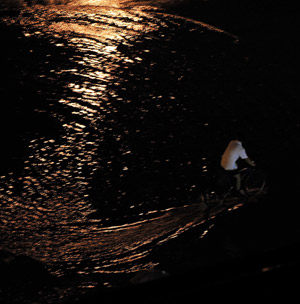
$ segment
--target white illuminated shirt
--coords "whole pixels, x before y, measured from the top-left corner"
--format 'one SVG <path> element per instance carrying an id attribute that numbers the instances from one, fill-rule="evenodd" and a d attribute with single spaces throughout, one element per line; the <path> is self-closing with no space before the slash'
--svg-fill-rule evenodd
<path id="1" fill-rule="evenodd" d="M 236 161 L 240 158 L 244 159 L 248 158 L 248 157 L 244 148 L 243 147 L 241 142 L 237 140 L 232 140 L 228 145 L 225 151 L 222 156 L 221 162 L 221 166 L 226 170 L 234 170 L 238 168 Z"/>

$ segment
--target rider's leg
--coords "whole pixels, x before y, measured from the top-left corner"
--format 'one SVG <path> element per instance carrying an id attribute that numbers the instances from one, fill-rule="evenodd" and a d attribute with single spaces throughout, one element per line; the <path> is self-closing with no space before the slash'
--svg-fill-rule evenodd
<path id="1" fill-rule="evenodd" d="M 239 173 L 235 175 L 234 176 L 235 180 L 236 178 L 236 188 L 235 188 L 237 192 L 243 196 L 247 196 L 246 192 L 242 189 L 241 188 L 241 174 Z"/>
<path id="2" fill-rule="evenodd" d="M 234 174 L 235 181 L 236 179 L 236 183 L 235 187 L 236 191 L 240 191 L 241 189 L 241 174 L 239 173 L 235 175 Z"/>

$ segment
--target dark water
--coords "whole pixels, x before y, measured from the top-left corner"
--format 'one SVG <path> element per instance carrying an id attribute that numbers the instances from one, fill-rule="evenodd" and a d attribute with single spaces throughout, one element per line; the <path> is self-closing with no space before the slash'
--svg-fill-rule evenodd
<path id="1" fill-rule="evenodd" d="M 276 206 L 274 197 L 281 197 L 278 185 L 285 187 L 285 183 L 279 183 L 278 177 L 288 173 L 288 169 L 297 164 L 286 157 L 297 150 L 299 124 L 296 108 L 296 95 L 293 73 L 292 44 L 286 55 L 283 48 L 272 48 L 285 37 L 293 37 L 284 26 L 282 32 L 265 30 L 266 40 L 257 29 L 251 31 L 221 18 L 218 8 L 213 24 L 219 28 L 201 22 L 201 14 L 196 18 L 191 2 L 161 1 L 155 3 L 149 2 L 92 1 L 44 2 L 40 5 L 29 6 L 21 1 L 4 1 L 5 7 L 9 5 L 22 9 L 2 12 L 1 26 L 2 42 L 1 74 L 6 76 L 1 82 L 1 161 L 0 192 L 1 248 L 17 255 L 23 254 L 43 263 L 48 271 L 59 282 L 33 295 L 36 301 L 46 300 L 50 303 L 65 300 L 69 295 L 84 293 L 98 285 L 105 287 L 124 285 L 136 271 L 165 266 L 153 253 L 194 227 L 199 227 L 197 235 L 209 235 L 207 217 L 199 205 L 188 202 L 188 196 L 195 187 L 201 192 L 207 189 L 209 180 L 232 133 L 237 129 L 245 131 L 247 152 L 269 175 L 274 196 L 267 200 Z M 213 21 L 212 9 L 206 4 L 203 17 L 204 22 Z M 31 301 L 31 296 L 21 291 L 22 301 Z M 289 184 L 286 188 L 289 194 L 293 187 Z M 221 19 L 225 29 L 219 29 Z M 284 204 L 292 204 L 289 198 Z"/>

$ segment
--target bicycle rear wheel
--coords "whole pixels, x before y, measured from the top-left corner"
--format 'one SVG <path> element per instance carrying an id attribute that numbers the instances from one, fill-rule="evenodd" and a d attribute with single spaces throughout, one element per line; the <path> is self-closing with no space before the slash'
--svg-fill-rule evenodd
<path id="1" fill-rule="evenodd" d="M 244 184 L 244 189 L 248 195 L 253 195 L 257 194 L 262 193 L 265 188 L 266 184 L 266 179 L 264 174 L 262 171 L 254 170 L 246 177 Z"/>

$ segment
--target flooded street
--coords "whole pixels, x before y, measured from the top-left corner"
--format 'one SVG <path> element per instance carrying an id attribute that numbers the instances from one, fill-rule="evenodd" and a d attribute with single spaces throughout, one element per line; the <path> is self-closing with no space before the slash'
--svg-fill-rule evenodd
<path id="1" fill-rule="evenodd" d="M 194 86 L 200 87 L 218 75 L 212 75 L 213 70 L 219 70 L 220 61 L 232 56 L 237 38 L 212 27 L 158 11 L 152 7 L 134 7 L 127 9 L 117 7 L 81 6 L 61 6 L 37 7 L 25 9 L 16 21 L 22 28 L 22 39 L 28 48 L 19 60 L 17 74 L 23 90 L 30 92 L 38 105 L 34 112 L 49 115 L 52 125 L 44 126 L 45 131 L 34 125 L 32 138 L 28 139 L 28 134 L 23 135 L 25 141 L 29 141 L 23 169 L 19 173 L 9 172 L 1 177 L 2 220 L 1 243 L 6 249 L 18 254 L 25 254 L 46 264 L 54 276 L 61 277 L 70 272 L 83 277 L 97 274 L 126 273 L 152 268 L 156 263 L 146 258 L 153 248 L 202 221 L 203 215 L 192 208 L 189 212 L 168 212 L 164 210 L 185 205 L 192 184 L 185 180 L 187 174 L 192 175 L 191 164 L 194 156 L 188 154 L 194 142 L 205 136 L 208 125 L 204 99 L 215 99 L 215 91 L 208 92 L 205 87 L 195 91 Z M 203 150 L 202 159 L 202 175 L 207 173 L 206 156 Z M 187 132 L 194 126 L 199 129 L 199 134 Z M 211 44 L 218 46 L 212 52 L 206 53 Z M 83 285 L 93 286 L 96 282 L 87 283 L 83 278 Z M 205 71 L 199 74 L 198 66 Z M 97 214 L 91 219 L 89 214 Z"/>
<path id="2" fill-rule="evenodd" d="M 199 235 L 207 234 L 211 219 L 199 204 L 191 203 L 188 198 L 194 188 L 205 191 L 208 180 L 218 165 L 220 156 L 233 130 L 239 127 L 250 134 L 249 151 L 267 170 L 271 162 L 267 156 L 272 146 L 267 148 L 262 138 L 282 134 L 282 127 L 286 118 L 278 114 L 284 106 L 281 102 L 262 101 L 263 97 L 256 98 L 266 87 L 263 79 L 249 77 L 253 70 L 248 54 L 237 35 L 199 21 L 177 15 L 149 3 L 109 1 L 74 1 L 61 5 L 56 4 L 23 6 L 17 16 L 2 16 L 1 30 L 5 35 L 3 72 L 8 76 L 0 85 L 3 105 L 1 118 L 9 117 L 9 126 L 1 121 L 1 129 L 10 131 L 4 133 L 0 177 L 0 239 L 1 249 L 17 255 L 24 255 L 42 263 L 54 278 L 64 282 L 59 288 L 40 292 L 35 301 L 54 303 L 74 294 L 83 294 L 99 285 L 106 288 L 118 285 L 121 277 L 128 279 L 138 271 L 160 267 L 160 262 L 152 257 L 153 251 L 191 229 L 199 226 Z M 295 117 L 291 113 L 288 129 L 296 128 Z M 270 116 L 270 124 L 265 126 L 265 112 Z M 250 115 L 257 115 L 254 122 Z M 24 303 L 30 302 L 25 296 Z"/>

